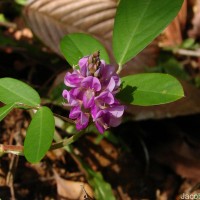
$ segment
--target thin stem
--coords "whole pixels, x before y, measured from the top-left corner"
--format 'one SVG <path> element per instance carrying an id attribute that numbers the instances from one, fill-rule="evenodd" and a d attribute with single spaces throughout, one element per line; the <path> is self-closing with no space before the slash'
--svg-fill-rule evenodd
<path id="1" fill-rule="evenodd" d="M 0 156 L 1 156 L 6 153 L 10 153 L 12 154 L 19 155 L 23 156 L 24 155 L 23 151 L 24 153 L 24 148 L 23 146 L 7 145 L 0 144 Z M 74 135 L 69 138 L 63 140 L 59 142 L 52 144 L 49 150 L 53 150 L 61 148 L 63 148 L 63 147 L 68 145 L 74 142 L 87 132 L 83 131 L 80 131 L 80 132 Z"/>
<path id="2" fill-rule="evenodd" d="M 40 109 L 41 106 L 40 105 L 36 106 L 30 106 L 26 104 L 22 103 L 15 103 L 17 109 L 18 108 L 31 109 L 35 109 L 36 110 Z"/>
<path id="3" fill-rule="evenodd" d="M 59 148 L 63 148 L 63 147 L 68 145 L 74 142 L 87 132 L 83 131 L 79 131 L 81 132 L 77 133 L 69 138 L 67 138 L 59 142 L 55 143 L 51 145 L 50 150 L 54 150 Z"/>
<path id="4" fill-rule="evenodd" d="M 31 109 L 39 110 L 41 106 L 31 106 L 21 103 L 16 103 L 16 105 L 15 103 L 16 107 L 20 108 L 20 107 L 24 108 Z M 74 124 L 76 123 L 72 120 L 68 118 L 62 116 L 55 113 L 53 113 L 53 115 L 62 119 L 65 121 L 69 122 L 70 123 Z"/>
<path id="5" fill-rule="evenodd" d="M 17 155 L 23 155 L 23 146 L 8 145 L 6 145 L 0 144 L 0 156 L 6 153 L 9 153 Z"/>
<path id="6" fill-rule="evenodd" d="M 122 65 L 120 63 L 118 69 L 116 73 L 119 74 L 120 73 L 122 69 Z"/>
<path id="7" fill-rule="evenodd" d="M 52 114 L 57 117 L 62 119 L 63 120 L 73 124 L 75 124 L 75 121 L 72 120 L 68 118 L 62 116 L 55 113 Z"/>

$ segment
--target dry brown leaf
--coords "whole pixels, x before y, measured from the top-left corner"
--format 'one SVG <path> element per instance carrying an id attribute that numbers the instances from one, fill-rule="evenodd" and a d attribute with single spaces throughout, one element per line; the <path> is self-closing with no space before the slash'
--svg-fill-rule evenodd
<path id="1" fill-rule="evenodd" d="M 48 46 L 53 50 L 59 54 L 59 43 L 61 38 L 65 35 L 69 33 L 82 32 L 91 34 L 105 44 L 107 47 L 108 41 L 111 37 L 117 3 L 116 5 L 116 1 L 110 0 L 92 0 L 94 1 L 86 0 L 50 0 L 38 0 L 34 1 L 26 7 L 24 13 L 27 21 L 37 36 Z"/>
<path id="2" fill-rule="evenodd" d="M 176 120 L 172 122 L 172 121 L 162 123 L 162 126 L 155 127 L 155 130 L 151 136 L 153 136 L 153 143 L 149 149 L 150 157 L 163 165 L 167 166 L 172 169 L 174 173 L 178 175 L 184 179 L 188 179 L 195 182 L 200 182 L 200 161 L 199 157 L 200 153 L 199 145 L 200 139 L 198 136 L 198 130 L 195 126 L 190 129 L 190 121 L 188 117 L 180 123 Z M 169 188 L 171 188 L 170 186 L 169 184 Z"/>
<path id="3" fill-rule="evenodd" d="M 85 192 L 91 197 L 93 198 L 93 192 L 91 188 L 88 184 L 82 182 L 78 182 L 69 180 L 66 180 L 60 177 L 57 172 L 54 171 L 54 174 L 57 185 L 57 191 L 59 198 L 59 199 L 63 199 L 80 200 L 84 200 Z"/>
<path id="4" fill-rule="evenodd" d="M 192 29 L 188 31 L 189 38 L 190 37 L 191 37 L 195 38 L 200 37 L 200 0 L 196 0 L 193 8 L 194 14 L 193 20 L 192 21 L 192 25 L 193 25 Z"/>
<path id="5" fill-rule="evenodd" d="M 164 34 L 164 38 L 161 38 L 161 40 L 159 44 L 161 46 L 171 46 L 178 45 L 182 43 L 182 32 L 185 27 L 186 23 L 187 15 L 187 0 L 184 0 L 184 2 L 180 11 L 177 16 L 169 25 L 164 31 L 163 36 Z"/>
<path id="6" fill-rule="evenodd" d="M 193 148 L 186 143 L 186 142 L 182 140 L 184 139 L 179 137 L 179 138 L 175 140 L 171 143 L 163 144 L 161 148 L 160 146 L 153 155 L 154 158 L 159 162 L 170 167 L 177 174 L 184 178 L 197 182 L 199 182 L 200 180 L 200 170 L 199 152 L 197 149 Z"/>

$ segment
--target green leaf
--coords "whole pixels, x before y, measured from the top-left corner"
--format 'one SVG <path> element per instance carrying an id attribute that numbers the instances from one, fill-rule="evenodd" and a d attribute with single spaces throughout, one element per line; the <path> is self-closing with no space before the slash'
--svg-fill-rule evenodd
<path id="1" fill-rule="evenodd" d="M 7 22 L 7 20 L 2 12 L 1 14 L 0 12 L 0 22 Z"/>
<path id="2" fill-rule="evenodd" d="M 45 107 L 41 107 L 33 117 L 33 118 L 28 128 L 24 144 L 24 154 L 26 158 L 29 162 L 34 163 L 38 162 L 44 157 L 46 153 L 49 149 L 51 145 L 53 138 L 55 126 L 55 122 L 54 119 L 53 114 L 49 108 Z"/>
<path id="3" fill-rule="evenodd" d="M 115 19 L 113 37 L 113 49 L 115 58 L 120 66 L 128 61 L 132 58 L 148 45 L 155 37 L 159 35 L 164 28 L 170 23 L 177 14 L 181 7 L 183 0 L 163 0 L 165 1 L 159 0 L 120 0 Z"/>
<path id="4" fill-rule="evenodd" d="M 99 50 L 101 59 L 105 60 L 108 64 L 109 62 L 109 57 L 104 47 L 99 41 L 95 39 L 91 36 L 86 34 L 80 33 L 76 33 L 74 34 L 70 34 L 64 37 L 61 41 L 60 47 L 62 53 L 68 62 L 71 66 L 79 64 L 78 63 L 79 59 L 83 57 L 91 54 Z"/>
<path id="5" fill-rule="evenodd" d="M 195 39 L 193 38 L 188 38 L 184 40 L 180 46 L 182 48 L 186 48 L 187 49 L 191 48 L 192 49 L 194 47 L 195 43 Z"/>
<path id="6" fill-rule="evenodd" d="M 22 6 L 25 6 L 27 4 L 27 0 L 15 0 L 16 3 Z"/>
<path id="7" fill-rule="evenodd" d="M 0 120 L 1 122 L 3 118 L 14 108 L 15 104 L 11 103 L 11 104 L 6 105 L 0 108 Z"/>
<path id="8" fill-rule="evenodd" d="M 105 181 L 101 173 L 100 172 L 96 172 L 92 170 L 89 166 L 82 162 L 83 168 L 87 171 L 88 175 L 88 177 L 87 178 L 89 183 L 92 187 L 94 189 L 95 199 L 100 200 L 106 199 L 110 200 L 114 200 L 116 199 L 114 195 L 113 194 L 111 186 L 108 182 Z"/>
<path id="9" fill-rule="evenodd" d="M 33 88 L 26 84 L 18 80 L 11 78 L 0 78 L 0 101 L 6 104 L 15 103 L 22 103 L 31 106 L 37 106 L 39 103 L 40 105 L 40 97 L 39 95 Z"/>
<path id="10" fill-rule="evenodd" d="M 117 95 L 120 100 L 126 103 L 129 103 L 135 105 L 146 106 L 157 105 L 172 102 L 184 97 L 184 92 L 182 87 L 178 80 L 172 76 L 167 74 L 153 73 L 147 73 L 145 74 L 140 74 L 127 76 L 122 78 L 122 89 L 118 95 Z"/>

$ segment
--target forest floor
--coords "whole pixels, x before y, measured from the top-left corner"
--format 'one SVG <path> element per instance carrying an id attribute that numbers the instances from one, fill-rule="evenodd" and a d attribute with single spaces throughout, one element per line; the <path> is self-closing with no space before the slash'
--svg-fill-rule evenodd
<path id="1" fill-rule="evenodd" d="M 143 199 L 158 200 L 163 200 L 196 199 L 200 198 L 200 125 L 199 127 L 200 114 L 192 114 L 178 117 L 159 119 L 149 119 L 137 121 L 132 119 L 130 114 L 126 113 L 125 120 L 119 127 L 111 129 L 111 135 L 98 135 L 91 130 L 87 135 L 85 135 L 72 145 L 73 150 L 67 149 L 60 149 L 48 152 L 44 159 L 40 163 L 34 164 L 28 163 L 23 156 L 18 156 L 11 154 L 5 154 L 0 157 L 0 200 L 18 199 L 21 200 L 84 199 L 88 199 L 84 197 L 84 191 L 92 196 L 94 189 L 88 180 L 88 169 L 94 172 L 100 172 L 100 176 L 93 172 L 93 181 L 97 179 L 96 187 L 102 188 L 111 186 L 113 193 L 117 200 L 139 200 Z M 44 97 L 43 104 L 49 106 L 56 114 L 67 116 L 69 111 L 63 108 L 62 105 L 54 104 L 47 100 L 55 87 L 56 81 L 66 73 L 66 61 L 56 55 L 38 41 L 34 39 L 29 29 L 25 28 L 21 31 L 14 31 L 4 27 L 0 31 L 0 77 L 11 77 L 19 79 L 33 86 Z M 14 109 L 4 120 L 0 122 L 0 144 L 11 145 L 22 145 L 23 143 L 27 128 L 30 122 L 30 113 L 26 110 Z M 63 129 L 60 127 L 56 127 L 57 134 L 63 138 L 70 135 L 70 129 Z M 108 196 L 105 200 L 109 200 Z"/>

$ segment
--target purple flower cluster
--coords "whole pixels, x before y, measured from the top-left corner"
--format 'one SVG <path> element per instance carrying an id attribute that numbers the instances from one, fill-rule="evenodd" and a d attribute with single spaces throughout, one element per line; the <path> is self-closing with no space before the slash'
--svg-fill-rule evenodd
<path id="1" fill-rule="evenodd" d="M 99 132 L 102 133 L 109 127 L 115 127 L 119 125 L 121 121 L 121 118 L 124 112 L 124 106 L 114 97 L 119 90 L 120 83 L 120 79 L 115 70 L 115 66 L 107 65 L 104 60 L 100 60 L 99 56 L 99 52 L 95 52 L 95 53 L 89 56 L 84 57 L 79 60 L 79 70 L 75 69 L 72 73 L 68 72 L 67 73 L 64 79 L 64 84 L 72 89 L 68 90 L 63 90 L 63 97 L 68 101 L 68 105 L 71 106 L 69 117 L 75 121 L 77 130 L 85 129 L 88 125 L 90 120 L 94 122 Z"/>

